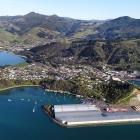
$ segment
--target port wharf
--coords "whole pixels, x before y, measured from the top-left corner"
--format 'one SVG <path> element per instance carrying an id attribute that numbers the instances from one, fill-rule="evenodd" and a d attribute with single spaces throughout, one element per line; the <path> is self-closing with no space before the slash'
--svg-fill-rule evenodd
<path id="1" fill-rule="evenodd" d="M 45 111 L 54 122 L 64 127 L 70 127 L 89 126 L 95 126 L 102 125 L 117 124 L 132 123 L 136 123 L 140 122 L 140 112 L 135 110 L 134 108 L 128 108 L 128 107 L 120 109 L 120 107 L 114 107 L 108 108 L 105 110 L 99 109 L 101 108 L 96 107 L 96 105 L 84 104 L 74 104 L 70 105 L 46 105 L 42 106 L 44 111 Z"/>

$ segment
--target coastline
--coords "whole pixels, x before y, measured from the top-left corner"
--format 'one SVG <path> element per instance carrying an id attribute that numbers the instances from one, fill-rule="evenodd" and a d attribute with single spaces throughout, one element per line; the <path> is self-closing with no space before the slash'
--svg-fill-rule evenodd
<path id="1" fill-rule="evenodd" d="M 57 93 L 62 94 L 60 93 L 65 94 L 72 95 L 79 98 L 84 98 L 84 96 L 82 95 L 77 94 L 69 92 L 70 91 L 56 90 L 44 89 L 45 91 L 50 92 Z M 17 85 L 5 88 L 0 89 L 0 92 L 8 90 L 15 88 L 26 87 L 40 87 L 39 83 L 38 85 L 36 85 L 30 84 L 32 85 L 26 84 L 28 85 Z M 133 95 L 130 95 L 126 98 L 130 98 L 128 97 Z M 89 99 L 91 98 L 89 97 L 88 97 Z M 131 82 L 130 84 L 132 84 Z M 138 86 L 137 88 L 139 88 Z M 122 100 L 124 100 L 123 98 Z M 120 101 L 119 100 L 119 102 L 120 102 Z"/>
<path id="2" fill-rule="evenodd" d="M 63 127 L 67 127 L 70 128 L 77 127 L 92 126 L 92 127 L 97 126 L 112 125 L 116 125 L 120 124 L 118 125 L 127 124 L 133 124 L 138 123 L 139 125 L 140 121 L 140 118 L 125 119 L 109 120 L 104 120 L 100 121 L 100 120 L 85 122 L 73 122 L 66 124 L 64 124 L 55 119 L 51 118 L 48 113 L 47 110 L 46 111 L 43 107 L 43 111 L 44 110 L 46 114 L 48 114 L 49 118 L 53 120 L 53 123 L 54 121 L 57 125 L 58 124 Z M 3 91 L 5 91 L 16 88 L 29 87 L 40 87 L 40 85 L 17 85 L 15 86 L 8 87 L 6 88 L 0 89 L 0 94 Z M 45 89 L 45 91 L 57 93 L 61 94 L 62 93 L 70 95 L 74 95 L 75 97 L 79 97 L 79 98 L 83 97 L 83 96 L 68 92 L 69 91 L 53 90 Z"/>
<path id="3" fill-rule="evenodd" d="M 5 91 L 16 88 L 29 87 L 41 87 L 38 85 L 16 85 L 18 86 L 13 86 L 1 89 L 0 88 L 0 93 L 3 91 Z"/>
<path id="4" fill-rule="evenodd" d="M 5 52 L 10 53 L 14 55 L 18 56 L 22 58 L 27 59 L 27 57 L 23 55 L 21 55 L 13 51 L 4 50 L 0 50 L 0 52 Z"/>
<path id="5" fill-rule="evenodd" d="M 68 91 L 56 90 L 45 89 L 45 91 L 49 92 L 58 93 L 66 94 L 76 96 L 74 97 L 84 98 L 84 96 L 72 93 Z"/>
<path id="6" fill-rule="evenodd" d="M 112 119 L 114 118 L 110 119 L 106 120 L 107 119 L 99 120 L 95 120 L 91 121 L 93 120 L 87 121 L 78 121 L 66 122 L 66 123 L 58 119 L 52 117 L 50 113 L 51 111 L 49 107 L 51 105 L 44 105 L 43 104 L 42 109 L 45 113 L 50 119 L 51 120 L 55 123 L 62 127 L 70 128 L 81 127 L 88 127 L 92 126 L 90 127 L 102 126 L 117 125 L 122 125 L 127 124 L 125 125 L 132 124 L 139 124 L 140 122 L 140 118 L 135 117 L 133 118 L 122 118 Z"/>
<path id="7" fill-rule="evenodd" d="M 16 88 L 29 87 L 40 87 L 40 85 L 14 85 L 16 86 L 12 86 L 5 88 L 0 88 L 0 93 L 3 91 L 5 91 Z M 79 98 L 85 98 L 81 95 L 79 95 L 77 94 L 71 93 L 67 91 L 55 90 L 45 89 L 45 91 L 50 92 L 56 93 L 65 94 L 72 95 Z"/>

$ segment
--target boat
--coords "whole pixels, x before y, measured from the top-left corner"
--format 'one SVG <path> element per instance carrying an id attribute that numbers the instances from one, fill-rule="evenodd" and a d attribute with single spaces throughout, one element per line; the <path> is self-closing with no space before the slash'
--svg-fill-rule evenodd
<path id="1" fill-rule="evenodd" d="M 36 108 L 37 102 L 36 100 L 35 103 L 33 110 L 33 114 L 34 113 Z"/>
<path id="2" fill-rule="evenodd" d="M 8 102 L 11 102 L 13 100 L 9 99 L 8 98 Z"/>
<path id="3" fill-rule="evenodd" d="M 33 114 L 35 111 L 35 106 L 33 109 Z"/>

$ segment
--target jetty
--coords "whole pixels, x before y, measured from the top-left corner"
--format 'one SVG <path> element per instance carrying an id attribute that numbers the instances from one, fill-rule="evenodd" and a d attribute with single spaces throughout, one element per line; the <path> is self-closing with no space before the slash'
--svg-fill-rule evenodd
<path id="1" fill-rule="evenodd" d="M 132 108 L 130 107 L 129 109 L 128 107 L 120 109 L 120 106 L 119 108 L 115 107 L 114 110 L 112 106 L 112 112 L 111 109 L 106 108 L 106 110 L 102 110 L 95 105 L 85 104 L 72 104 L 70 105 L 45 105 L 44 104 L 43 109 L 49 116 L 54 122 L 62 126 L 66 127 L 70 127 L 87 126 L 93 126 L 102 125 L 113 124 L 132 123 L 140 122 L 140 112 L 135 110 Z"/>

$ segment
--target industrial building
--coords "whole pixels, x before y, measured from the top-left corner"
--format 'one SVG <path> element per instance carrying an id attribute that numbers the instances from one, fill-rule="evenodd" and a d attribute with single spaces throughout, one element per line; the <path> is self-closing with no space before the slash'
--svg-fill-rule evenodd
<path id="1" fill-rule="evenodd" d="M 49 106 L 44 106 L 45 111 L 48 113 L 55 122 L 63 126 L 69 127 L 78 126 L 84 126 L 95 125 L 99 125 L 113 123 L 119 123 L 136 122 L 140 122 L 140 112 L 132 111 L 126 111 L 120 112 L 122 111 L 116 112 L 102 112 L 98 107 L 97 109 L 96 105 L 82 104 L 74 104 L 70 105 L 59 105 Z"/>

